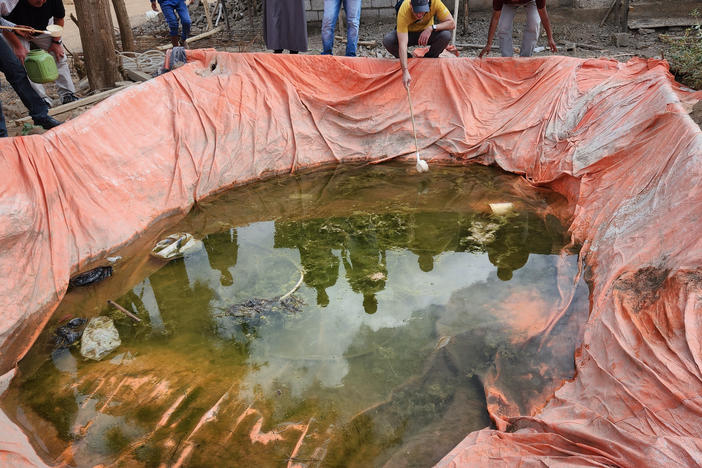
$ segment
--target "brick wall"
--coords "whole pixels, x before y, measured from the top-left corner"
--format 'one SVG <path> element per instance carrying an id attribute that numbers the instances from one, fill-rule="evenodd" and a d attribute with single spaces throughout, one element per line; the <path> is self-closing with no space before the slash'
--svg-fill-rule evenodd
<path id="1" fill-rule="evenodd" d="M 361 19 L 372 19 L 380 17 L 395 17 L 395 12 L 394 7 L 396 0 L 362 0 L 362 6 Z M 547 6 L 570 7 L 588 9 L 597 9 L 608 8 L 612 0 L 547 0 Z M 308 22 L 321 22 L 323 16 L 324 4 L 324 0 L 305 0 L 305 5 Z M 469 11 L 486 11 L 491 9 L 492 5 L 492 0 L 469 0 Z M 442 0 L 447 7 L 452 11 L 454 7 L 454 0 Z M 459 0 L 459 12 L 463 11 L 464 0 Z M 637 0 L 631 0 L 632 4 L 637 3 Z"/>
<path id="2" fill-rule="evenodd" d="M 361 20 L 382 17 L 391 17 L 395 16 L 395 12 L 394 7 L 396 0 L 362 0 Z M 305 0 L 306 13 L 308 22 L 315 21 L 321 21 L 323 16 L 324 5 L 324 0 Z"/>

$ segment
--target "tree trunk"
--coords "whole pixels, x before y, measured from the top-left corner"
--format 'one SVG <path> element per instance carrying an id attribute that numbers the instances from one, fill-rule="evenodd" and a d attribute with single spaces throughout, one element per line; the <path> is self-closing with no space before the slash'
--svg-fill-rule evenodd
<path id="1" fill-rule="evenodd" d="M 128 14 L 124 0 L 112 0 L 112 2 L 117 19 L 119 27 L 123 51 L 135 51 L 135 43 L 133 34 L 130 23 Z"/>
<path id="2" fill-rule="evenodd" d="M 620 32 L 628 32 L 628 18 L 629 6 L 630 0 L 620 0 L 620 17 L 619 15 L 620 22 Z"/>
<path id="3" fill-rule="evenodd" d="M 89 84 L 92 90 L 111 88 L 115 86 L 118 75 L 117 57 L 115 51 L 109 6 L 106 0 L 75 0 L 76 13 L 80 24 L 80 34 Z"/>

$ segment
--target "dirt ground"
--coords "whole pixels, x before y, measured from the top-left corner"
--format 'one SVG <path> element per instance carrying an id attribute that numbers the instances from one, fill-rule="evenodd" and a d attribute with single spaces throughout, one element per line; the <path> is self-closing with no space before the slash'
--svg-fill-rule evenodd
<path id="1" fill-rule="evenodd" d="M 685 27 L 677 26 L 632 30 L 620 33 L 616 15 L 612 14 L 601 28 L 600 23 L 607 10 L 577 10 L 570 8 L 548 8 L 555 40 L 559 48 L 558 54 L 583 58 L 608 57 L 624 62 L 635 56 L 660 58 L 665 56 L 666 46 L 659 36 L 667 34 L 674 36 L 684 34 Z M 194 48 L 210 47 L 229 52 L 267 52 L 261 36 L 260 16 L 253 19 L 253 27 L 247 17 L 233 24 L 231 33 L 223 32 L 190 44 Z M 456 41 L 460 57 L 476 57 L 486 40 L 490 17 L 490 11 L 470 12 L 467 22 L 459 14 Z M 362 20 L 359 37 L 358 56 L 391 58 L 382 45 L 382 36 L 394 27 L 393 18 L 388 19 Z M 135 18 L 140 25 L 134 28 L 137 50 L 142 52 L 168 43 L 168 34 L 164 19 L 160 16 L 151 21 Z M 691 11 L 697 7 L 702 11 L 702 0 L 686 4 L 676 4 L 674 8 L 666 7 L 666 2 L 655 2 L 645 5 L 636 5 L 636 17 L 655 18 L 689 17 Z M 0 77 L 0 96 L 10 135 L 21 135 L 22 127 L 14 124 L 14 120 L 27 116 L 27 111 L 4 79 Z M 310 23 L 308 27 L 308 54 L 319 54 L 321 50 L 320 24 Z M 522 10 L 515 19 L 514 38 L 515 47 L 519 46 L 525 18 Z M 204 16 L 193 13 L 193 36 L 204 31 Z M 81 81 L 76 73 L 75 82 L 79 84 L 77 95 L 84 96 L 90 94 L 86 79 Z M 61 120 L 73 118 L 91 106 L 85 106 L 56 116 Z M 547 49 L 534 55 L 541 56 L 550 55 L 542 27 L 542 34 L 537 45 Z M 343 55 L 345 47 L 337 28 L 337 39 L 335 43 L 335 54 Z M 49 96 L 57 97 L 52 85 L 47 85 Z M 499 56 L 499 47 L 493 45 L 491 56 Z M 693 113 L 699 125 L 701 112 Z"/>

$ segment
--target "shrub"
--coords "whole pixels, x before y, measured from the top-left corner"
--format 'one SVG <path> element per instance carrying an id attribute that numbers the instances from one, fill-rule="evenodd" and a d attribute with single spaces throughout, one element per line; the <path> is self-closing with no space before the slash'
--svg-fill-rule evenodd
<path id="1" fill-rule="evenodd" d="M 693 89 L 702 89 L 702 36 L 699 24 L 687 29 L 682 37 L 671 37 L 661 36 L 664 42 L 668 44 L 666 55 L 671 71 L 679 82 Z M 700 18 L 700 14 L 698 10 L 692 10 L 691 15 L 695 18 Z"/>

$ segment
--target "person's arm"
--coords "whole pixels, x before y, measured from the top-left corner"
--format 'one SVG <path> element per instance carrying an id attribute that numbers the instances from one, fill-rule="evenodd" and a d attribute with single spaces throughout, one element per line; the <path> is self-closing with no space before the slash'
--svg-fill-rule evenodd
<path id="1" fill-rule="evenodd" d="M 19 60 L 20 60 L 23 64 L 28 52 L 19 39 L 19 37 L 12 31 L 7 30 L 2 33 L 4 37 L 7 41 L 11 47 L 13 51 Z"/>
<path id="2" fill-rule="evenodd" d="M 427 45 L 431 35 L 434 30 L 439 31 L 445 30 L 448 31 L 455 29 L 455 22 L 451 14 L 447 10 L 448 16 L 436 24 L 427 26 L 422 32 L 418 40 L 418 45 L 423 46 Z"/>
<path id="3" fill-rule="evenodd" d="M 550 49 L 553 53 L 557 52 L 557 48 L 553 38 L 552 31 L 548 14 L 545 5 L 543 8 L 537 9 L 539 15 L 542 23 L 547 34 L 547 37 Z"/>
<path id="4" fill-rule="evenodd" d="M 407 58 L 408 40 L 408 34 L 406 31 L 405 33 L 397 32 L 398 43 L 399 47 L 399 57 L 402 73 L 402 80 L 404 85 L 408 90 L 411 81 L 411 77 L 408 68 Z"/>
<path id="5" fill-rule="evenodd" d="M 63 49 L 61 37 L 53 37 L 52 35 L 51 39 L 52 41 L 50 46 L 48 49 L 49 52 L 53 52 L 57 58 L 61 59 L 64 55 L 64 49 Z M 54 17 L 52 22 L 56 25 L 63 27 L 65 23 L 64 18 L 60 18 Z"/>
<path id="6" fill-rule="evenodd" d="M 150 2 L 152 10 L 158 12 L 158 9 L 156 0 L 151 0 L 151 2 Z"/>
<path id="7" fill-rule="evenodd" d="M 493 10 L 488 33 L 487 41 L 485 46 L 479 54 L 479 58 L 481 58 L 485 55 L 489 54 L 494 37 L 495 33 L 501 14 L 501 10 Z"/>

